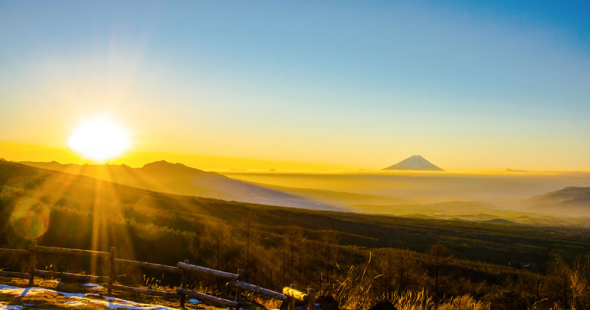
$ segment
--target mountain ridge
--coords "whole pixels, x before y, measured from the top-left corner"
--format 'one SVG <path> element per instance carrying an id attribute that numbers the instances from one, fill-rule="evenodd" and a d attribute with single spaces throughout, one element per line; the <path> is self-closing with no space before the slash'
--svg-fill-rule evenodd
<path id="1" fill-rule="evenodd" d="M 568 186 L 561 189 L 534 196 L 525 200 L 525 203 L 538 211 L 554 213 L 558 213 L 565 212 L 573 214 L 590 214 L 590 187 Z"/>
<path id="2" fill-rule="evenodd" d="M 146 164 L 140 168 L 133 168 L 126 165 L 94 165 L 62 164 L 55 162 L 19 162 L 22 164 L 34 167 L 92 177 L 98 179 L 138 188 L 167 193 L 250 203 L 325 210 L 336 210 L 334 206 L 295 195 L 234 179 L 215 172 L 209 172 L 187 166 L 180 163 L 171 163 L 164 160 Z"/>

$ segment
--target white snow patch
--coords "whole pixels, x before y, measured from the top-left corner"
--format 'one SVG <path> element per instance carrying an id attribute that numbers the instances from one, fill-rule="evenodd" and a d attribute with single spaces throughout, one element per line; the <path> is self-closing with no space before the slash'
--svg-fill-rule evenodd
<path id="1" fill-rule="evenodd" d="M 159 305 L 147 304 L 138 303 L 121 299 L 106 296 L 102 296 L 95 294 L 88 294 L 87 297 L 90 296 L 104 299 L 84 298 L 76 297 L 76 299 L 81 300 L 103 306 L 110 309 L 122 309 L 145 310 L 176 310 L 176 309 Z"/>
<path id="2" fill-rule="evenodd" d="M 20 295 L 34 295 L 44 293 L 56 293 L 56 291 L 45 289 L 33 287 L 34 288 L 26 288 L 16 287 L 12 286 L 0 285 L 0 293 L 10 294 L 15 296 Z"/>
<path id="3" fill-rule="evenodd" d="M 175 310 L 175 309 L 163 306 L 147 304 L 142 304 L 114 298 L 110 301 L 92 299 L 88 299 L 88 301 L 98 305 L 100 305 L 110 309 L 122 309 L 143 310 Z"/>
<path id="4" fill-rule="evenodd" d="M 55 291 L 51 291 L 53 292 L 51 293 L 60 294 L 67 298 L 80 298 L 87 297 L 87 294 L 83 293 L 68 293 Z"/>
<path id="5" fill-rule="evenodd" d="M 15 305 L 5 305 L 4 303 L 0 303 L 0 310 L 9 310 L 24 309 L 24 307 L 23 306 Z"/>
<path id="6" fill-rule="evenodd" d="M 84 286 L 97 290 L 103 289 L 104 288 L 100 285 L 95 283 L 87 283 L 83 284 Z"/>

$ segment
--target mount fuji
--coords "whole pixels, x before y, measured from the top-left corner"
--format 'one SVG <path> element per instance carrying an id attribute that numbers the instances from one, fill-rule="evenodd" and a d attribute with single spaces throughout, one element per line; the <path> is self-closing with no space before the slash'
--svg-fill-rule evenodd
<path id="1" fill-rule="evenodd" d="M 419 155 L 414 155 L 396 164 L 389 167 L 382 169 L 385 170 L 404 170 L 425 171 L 444 171 L 444 170 L 433 164 Z"/>

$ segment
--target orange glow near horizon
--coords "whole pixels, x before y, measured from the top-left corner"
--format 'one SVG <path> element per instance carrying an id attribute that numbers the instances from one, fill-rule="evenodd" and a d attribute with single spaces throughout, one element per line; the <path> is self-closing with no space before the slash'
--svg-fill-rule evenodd
<path id="1" fill-rule="evenodd" d="M 384 159 L 365 164 L 361 163 L 356 164 L 341 161 L 335 162 L 329 162 L 322 158 L 315 161 L 295 161 L 266 158 L 245 157 L 201 154 L 197 153 L 183 153 L 171 151 L 154 151 L 141 147 L 142 141 L 133 139 L 133 147 L 119 156 L 99 162 L 84 156 L 65 145 L 65 138 L 63 146 L 49 146 L 0 141 L 0 159 L 18 162 L 49 162 L 54 161 L 64 164 L 94 164 L 98 163 L 115 164 L 124 164 L 131 167 L 141 167 L 148 163 L 163 160 L 173 163 L 181 163 L 197 169 L 232 173 L 266 171 L 289 172 L 327 172 L 375 173 L 396 174 L 404 172 L 396 172 L 380 171 L 386 166 L 403 159 L 401 155 L 388 162 Z M 424 156 L 446 170 L 440 174 L 504 173 L 519 174 L 542 172 L 569 172 L 573 171 L 590 172 L 590 168 L 564 167 L 555 162 L 550 165 L 505 165 L 498 161 L 487 166 L 478 167 L 473 164 L 468 165 L 439 159 L 435 156 Z M 514 171 L 506 170 L 514 167 L 519 168 Z"/>

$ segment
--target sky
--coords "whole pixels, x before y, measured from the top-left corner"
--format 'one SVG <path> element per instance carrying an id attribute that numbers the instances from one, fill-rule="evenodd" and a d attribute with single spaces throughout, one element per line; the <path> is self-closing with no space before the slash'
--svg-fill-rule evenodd
<path id="1" fill-rule="evenodd" d="M 0 1 L 0 159 L 88 163 L 87 159 L 68 147 L 68 139 L 79 125 L 96 116 L 108 116 L 127 128 L 133 144 L 128 151 L 110 162 L 138 166 L 147 162 L 162 159 L 205 169 L 382 169 L 417 153 L 446 170 L 524 169 L 529 170 L 590 170 L 590 23 L 588 2 L 544 1 L 253 1 Z"/>

